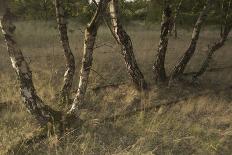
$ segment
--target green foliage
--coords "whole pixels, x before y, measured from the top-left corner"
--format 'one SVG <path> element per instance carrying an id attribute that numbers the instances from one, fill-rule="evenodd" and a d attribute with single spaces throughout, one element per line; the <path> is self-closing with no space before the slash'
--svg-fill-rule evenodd
<path id="1" fill-rule="evenodd" d="M 181 0 L 149 0 L 151 1 L 143 0 L 136 0 L 132 1 L 120 0 L 121 10 L 121 17 L 124 22 L 134 21 L 134 20 L 138 21 L 142 21 L 148 23 L 159 23 L 161 19 L 163 9 L 165 4 L 170 4 L 173 9 L 173 15 L 177 7 L 180 1 Z M 53 3 L 53 0 L 38 0 L 40 1 L 32 0 L 10 0 L 10 6 L 18 17 L 22 19 L 44 20 L 55 19 L 55 11 Z M 89 21 L 92 15 L 96 8 L 93 4 L 91 4 L 86 0 L 64 0 L 64 5 L 67 17 L 73 17 L 79 21 L 85 23 Z M 207 0 L 183 0 L 180 11 L 179 18 L 177 19 L 177 23 L 187 25 L 193 25 L 195 22 L 206 1 Z M 215 0 L 215 6 L 214 4 L 208 20 L 211 24 L 220 23 L 221 16 L 222 12 L 222 3 L 224 2 L 228 4 L 229 0 Z"/>
<path id="2" fill-rule="evenodd" d="M 18 18 L 23 19 L 43 20 L 55 19 L 55 10 L 53 2 L 53 0 L 42 0 L 38 1 L 32 0 L 11 0 L 10 5 L 14 13 Z M 83 19 L 88 20 L 90 17 L 94 10 L 93 5 L 89 5 L 88 1 L 84 0 L 78 0 L 80 1 L 72 0 L 63 0 L 65 11 L 67 17 L 76 17 L 83 21 Z"/>
<path id="3" fill-rule="evenodd" d="M 13 9 L 13 10 L 18 17 L 26 19 L 43 19 L 47 20 L 52 16 L 54 16 L 55 12 L 52 1 L 50 0 L 43 0 L 39 1 L 31 0 L 12 0 L 10 4 Z"/>

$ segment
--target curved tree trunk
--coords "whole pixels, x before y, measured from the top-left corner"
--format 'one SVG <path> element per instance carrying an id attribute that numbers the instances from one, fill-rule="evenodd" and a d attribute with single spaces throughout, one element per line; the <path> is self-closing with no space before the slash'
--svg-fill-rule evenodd
<path id="1" fill-rule="evenodd" d="M 94 15 L 94 16 L 91 21 L 88 25 L 85 31 L 84 47 L 84 51 L 83 56 L 81 69 L 80 78 L 78 89 L 76 94 L 71 108 L 69 112 L 70 113 L 74 113 L 78 111 L 78 105 L 79 107 L 82 103 L 83 104 L 86 91 L 88 83 L 89 75 L 91 70 L 93 57 L 93 51 L 99 25 L 103 15 L 106 10 L 107 6 L 109 0 L 101 0 L 99 3 L 97 10 Z"/>
<path id="2" fill-rule="evenodd" d="M 170 78 L 170 82 L 175 79 L 181 76 L 183 73 L 188 63 L 192 57 L 195 51 L 196 47 L 199 37 L 202 25 L 205 21 L 210 9 L 210 7 L 214 1 L 215 0 L 208 0 L 202 11 L 199 16 L 197 21 L 194 27 L 193 33 L 192 34 L 192 38 L 190 44 L 188 48 L 184 54 L 181 59 L 176 66 L 175 66 Z"/>
<path id="3" fill-rule="evenodd" d="M 207 69 L 214 53 L 223 46 L 226 40 L 227 39 L 222 38 L 221 39 L 208 48 L 208 54 L 203 63 L 201 67 L 197 73 L 192 77 L 195 79 L 196 79 L 203 74 L 204 74 L 204 73 Z"/>
<path id="4" fill-rule="evenodd" d="M 64 55 L 66 59 L 66 71 L 64 75 L 64 83 L 61 92 L 61 102 L 64 103 L 69 103 L 69 97 L 72 86 L 74 74 L 75 72 L 75 60 L 69 44 L 69 40 L 67 32 L 67 22 L 65 18 L 65 14 L 62 2 L 62 0 L 55 0 L 56 14 L 58 26 L 59 31 L 60 35 L 60 40 L 63 47 L 64 53 Z"/>
<path id="5" fill-rule="evenodd" d="M 216 42 L 212 45 L 210 46 L 209 44 L 208 49 L 208 54 L 203 63 L 200 69 L 199 70 L 193 77 L 194 80 L 198 78 L 199 76 L 203 75 L 209 66 L 211 60 L 214 53 L 222 47 L 223 47 L 225 43 L 232 28 L 232 20 L 229 16 L 229 14 L 231 11 L 231 0 L 225 5 L 227 5 L 228 9 L 223 11 L 225 11 L 225 15 L 221 17 L 224 18 L 224 22 L 221 27 L 221 38 Z"/>
<path id="6" fill-rule="evenodd" d="M 171 9 L 169 5 L 168 4 L 163 12 L 161 27 L 160 41 L 158 47 L 158 51 L 153 68 L 154 78 L 156 82 L 164 82 L 166 79 L 165 62 L 166 53 L 168 44 L 168 39 L 169 41 L 168 34 L 172 24 L 172 13 Z"/>
<path id="7" fill-rule="evenodd" d="M 115 34 L 112 27 L 111 28 L 111 24 L 110 19 L 106 18 L 106 17 L 110 16 L 108 12 L 105 12 L 104 16 L 103 14 L 103 20 L 105 24 L 109 29 L 113 37 L 118 44 L 119 44 L 119 43 L 116 36 L 115 35 Z M 98 7 L 98 5 L 96 1 L 97 0 L 92 0 L 92 2 L 96 5 L 94 6 Z"/>
<path id="8" fill-rule="evenodd" d="M 55 115 L 59 113 L 55 111 L 46 105 L 44 103 L 37 94 L 33 84 L 32 77 L 32 73 L 26 61 L 25 60 L 23 55 L 15 40 L 14 32 L 16 28 L 13 24 L 10 16 L 11 14 L 9 9 L 7 9 L 6 12 L 1 20 L 1 27 L 3 35 L 4 35 L 5 41 L 10 58 L 13 67 L 17 75 L 20 85 L 20 92 L 23 99 L 23 101 L 27 108 L 30 113 L 35 116 L 35 117 L 41 125 L 44 125 L 49 122 L 53 122 Z"/>
<path id="9" fill-rule="evenodd" d="M 121 46 L 122 50 L 122 53 L 126 64 L 127 70 L 133 81 L 137 89 L 142 90 L 147 88 L 147 84 L 145 80 L 143 75 L 138 66 L 134 55 L 132 42 L 129 35 L 126 32 L 123 28 L 119 18 L 119 1 L 117 0 L 111 0 L 110 5 L 109 3 L 110 8 L 110 12 L 112 25 L 113 27 L 113 31 L 116 37 L 116 38 Z"/>

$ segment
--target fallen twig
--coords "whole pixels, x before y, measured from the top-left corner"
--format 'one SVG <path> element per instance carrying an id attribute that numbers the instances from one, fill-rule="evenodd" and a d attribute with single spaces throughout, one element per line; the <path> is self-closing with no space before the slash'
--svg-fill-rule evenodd
<path id="1" fill-rule="evenodd" d="M 91 68 L 90 67 L 91 71 L 92 71 L 98 75 L 98 76 L 104 80 L 108 80 L 105 78 L 99 73 L 95 70 Z"/>
<path id="2" fill-rule="evenodd" d="M 116 88 L 120 86 L 120 85 L 124 85 L 127 83 L 109 83 L 111 84 L 107 84 L 102 86 L 93 87 L 92 89 L 93 91 L 97 91 L 101 89 L 104 89 L 108 87 L 115 87 Z"/>
<path id="3" fill-rule="evenodd" d="M 211 68 L 206 70 L 206 72 L 217 72 L 222 71 L 228 69 L 232 69 L 232 65 L 223 67 L 215 68 Z M 188 76 L 194 75 L 198 72 L 186 72 L 188 73 L 184 73 L 183 75 Z"/>
<path id="4" fill-rule="evenodd" d="M 177 99 L 172 101 L 168 101 L 163 103 L 160 103 L 160 101 L 158 101 L 152 105 L 148 107 L 140 107 L 132 111 L 127 112 L 123 114 L 117 114 L 113 116 L 107 117 L 100 121 L 100 123 L 108 122 L 110 121 L 114 121 L 120 118 L 124 117 L 128 117 L 136 114 L 140 112 L 148 112 L 155 109 L 157 110 L 161 107 L 164 106 L 168 106 L 176 104 L 180 102 L 186 101 L 192 98 L 200 97 L 206 95 L 207 95 L 213 92 L 218 92 L 216 93 L 223 91 L 225 91 L 229 89 L 232 89 L 232 84 L 231 86 L 217 90 L 208 92 L 203 92 L 196 94 L 192 96 L 187 96 L 180 98 Z"/>

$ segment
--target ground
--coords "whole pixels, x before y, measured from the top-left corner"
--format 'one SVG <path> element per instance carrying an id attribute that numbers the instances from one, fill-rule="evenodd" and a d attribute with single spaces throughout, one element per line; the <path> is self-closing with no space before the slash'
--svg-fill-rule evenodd
<path id="1" fill-rule="evenodd" d="M 85 103 L 81 112 L 81 118 L 88 120 L 96 120 L 97 124 L 91 123 L 78 129 L 74 129 L 66 133 L 60 140 L 53 136 L 48 139 L 27 145 L 25 140 L 36 135 L 40 129 L 32 116 L 26 111 L 19 94 L 18 82 L 10 62 L 2 37 L 0 37 L 0 117 L 0 154 L 4 154 L 17 144 L 21 144 L 9 154 L 84 154 L 88 155 L 115 154 L 121 155 L 140 154 L 174 155 L 199 154 L 205 155 L 210 154 L 232 154 L 232 91 L 231 87 L 232 79 L 232 69 L 228 68 L 214 72 L 208 72 L 200 78 L 198 82 L 193 84 L 187 83 L 178 84 L 171 88 L 155 86 L 152 77 L 152 68 L 159 39 L 159 25 L 148 26 L 131 24 L 126 27 L 133 41 L 135 53 L 138 63 L 150 86 L 150 91 L 140 93 L 135 90 L 126 71 L 120 49 L 111 36 L 107 28 L 103 27 L 100 30 L 94 53 L 93 71 L 91 73 L 90 81 Z M 45 102 L 54 108 L 59 108 L 57 98 L 62 82 L 62 77 L 65 69 L 65 65 L 62 50 L 59 41 L 55 22 L 17 22 L 17 40 L 33 72 L 33 79 L 38 93 Z M 179 39 L 170 38 L 166 62 L 167 73 L 169 73 L 187 47 L 191 38 L 191 28 L 179 30 Z M 218 38 L 220 32 L 214 27 L 204 26 L 196 52 L 185 72 L 197 71 L 206 54 L 207 46 Z M 72 21 L 69 26 L 70 43 L 75 56 L 77 69 L 74 84 L 73 93 L 78 85 L 78 79 L 83 47 L 83 33 L 84 27 Z M 231 56 L 232 40 L 231 35 L 225 46 L 217 52 L 211 64 L 212 68 L 223 68 L 231 65 Z"/>

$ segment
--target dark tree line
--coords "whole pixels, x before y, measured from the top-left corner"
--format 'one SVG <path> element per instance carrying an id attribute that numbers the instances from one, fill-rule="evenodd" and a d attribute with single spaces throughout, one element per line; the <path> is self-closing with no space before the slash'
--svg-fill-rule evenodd
<path id="1" fill-rule="evenodd" d="M 143 21 L 147 23 L 154 22 L 158 22 L 162 20 L 161 15 L 162 17 L 162 11 L 165 6 L 165 2 L 167 1 L 175 12 L 176 8 L 178 11 L 178 7 L 180 3 L 180 0 L 136 0 L 132 1 L 120 0 L 119 2 L 122 9 L 121 10 L 120 18 L 122 19 L 122 22 L 126 22 L 134 20 Z M 55 15 L 54 0 L 41 0 L 37 1 L 33 0 L 9 0 L 9 4 L 13 12 L 13 13 L 17 15 L 19 19 L 23 19 L 36 20 L 36 19 L 43 20 L 49 20 L 54 19 Z M 65 15 L 69 18 L 75 18 L 85 23 L 89 21 L 95 10 L 95 6 L 92 2 L 91 5 L 88 0 L 62 0 L 63 6 L 65 10 Z M 182 17 L 175 20 L 177 24 L 181 23 L 187 25 L 193 24 L 191 19 L 195 18 L 196 19 L 199 11 L 200 11 L 204 4 L 205 0 L 183 0 L 179 8 L 178 15 Z M 209 16 L 209 21 L 215 24 L 221 17 L 216 14 L 213 16 Z M 220 10 L 220 5 L 215 5 L 215 9 Z"/>

